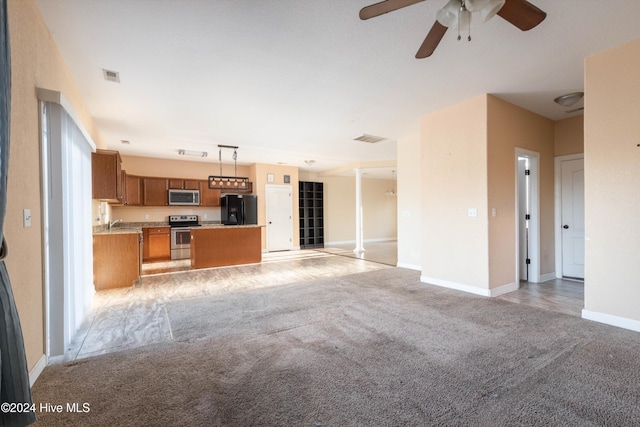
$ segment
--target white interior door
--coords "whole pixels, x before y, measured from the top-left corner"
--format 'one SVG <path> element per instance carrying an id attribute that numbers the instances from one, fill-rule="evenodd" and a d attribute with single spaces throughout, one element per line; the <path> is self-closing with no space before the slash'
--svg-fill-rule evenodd
<path id="1" fill-rule="evenodd" d="M 527 168 L 527 159 L 521 156 L 518 160 L 518 178 L 517 182 L 518 188 L 518 219 L 519 247 L 520 251 L 519 256 L 520 275 L 519 279 L 523 281 L 528 281 L 528 267 L 527 260 L 529 256 L 528 227 L 528 219 L 530 202 L 529 201 L 529 191 L 526 172 Z"/>
<path id="2" fill-rule="evenodd" d="M 561 201 L 562 209 L 561 213 L 562 223 L 562 276 L 567 277 L 584 279 L 584 271 L 585 234 L 584 219 L 584 159 L 579 159 L 562 161 L 561 170 Z"/>
<path id="3" fill-rule="evenodd" d="M 291 250 L 293 247 L 293 210 L 292 187 L 289 185 L 266 185 L 266 221 L 267 251 L 278 251 Z"/>

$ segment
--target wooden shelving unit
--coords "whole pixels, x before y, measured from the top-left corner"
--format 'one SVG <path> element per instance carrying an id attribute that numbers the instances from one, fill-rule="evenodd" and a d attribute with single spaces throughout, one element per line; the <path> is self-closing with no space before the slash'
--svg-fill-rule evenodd
<path id="1" fill-rule="evenodd" d="M 323 183 L 319 182 L 313 182 L 299 181 L 299 210 L 300 232 L 300 249 L 320 248 L 324 248 L 324 230 L 323 207 Z"/>

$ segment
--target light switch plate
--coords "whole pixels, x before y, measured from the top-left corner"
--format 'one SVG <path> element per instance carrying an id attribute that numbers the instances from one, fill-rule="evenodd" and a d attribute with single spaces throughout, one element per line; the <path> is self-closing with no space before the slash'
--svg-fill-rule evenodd
<path id="1" fill-rule="evenodd" d="M 468 211 L 468 216 L 471 217 L 476 217 L 478 216 L 476 208 L 469 208 Z"/>
<path id="2" fill-rule="evenodd" d="M 31 210 L 29 209 L 24 209 L 23 212 L 23 225 L 25 228 L 31 226 Z"/>

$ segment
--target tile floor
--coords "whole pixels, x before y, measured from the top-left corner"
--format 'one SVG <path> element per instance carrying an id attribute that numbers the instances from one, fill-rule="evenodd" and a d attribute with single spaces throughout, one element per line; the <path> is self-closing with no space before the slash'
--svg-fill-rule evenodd
<path id="1" fill-rule="evenodd" d="M 397 240 L 392 241 L 374 242 L 365 243 L 364 246 L 365 251 L 360 254 L 353 253 L 354 244 L 339 244 L 329 245 L 322 249 L 317 249 L 325 252 L 348 257 L 362 259 L 369 261 L 376 262 L 393 266 L 397 266 Z"/>
<path id="2" fill-rule="evenodd" d="M 396 241 L 366 244 L 363 257 L 357 257 L 352 251 L 351 245 L 332 246 L 322 251 L 316 250 L 287 251 L 264 254 L 262 263 L 249 265 L 196 270 L 188 271 L 188 260 L 144 265 L 142 283 L 131 288 L 109 290 L 96 293 L 92 313 L 79 330 L 64 357 L 52 358 L 51 363 L 79 359 L 136 347 L 173 340 L 171 326 L 165 306 L 167 302 L 260 287 L 274 286 L 301 281 L 390 268 L 396 264 Z M 520 303 L 580 317 L 584 299 L 583 283 L 563 280 L 553 280 L 540 284 L 522 282 L 520 290 L 497 297 L 511 302 Z"/>
<path id="3" fill-rule="evenodd" d="M 183 261 L 144 265 L 142 281 L 135 287 L 102 291 L 95 293 L 93 308 L 88 320 L 81 327 L 63 357 L 53 358 L 52 363 L 78 359 L 151 344 L 173 340 L 171 326 L 165 306 L 166 302 L 230 292 L 237 290 L 264 287 L 389 268 L 387 265 L 310 250 L 265 253 L 261 264 L 183 271 Z"/>

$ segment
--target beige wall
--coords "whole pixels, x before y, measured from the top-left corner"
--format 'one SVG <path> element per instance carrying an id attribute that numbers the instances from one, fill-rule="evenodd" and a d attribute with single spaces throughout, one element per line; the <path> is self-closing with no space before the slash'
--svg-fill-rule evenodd
<path id="1" fill-rule="evenodd" d="M 61 92 L 72 106 L 84 126 L 98 145 L 101 141 L 91 117 L 51 37 L 33 0 L 8 0 L 8 8 L 12 69 L 11 136 L 7 214 L 4 228 L 11 252 L 6 262 L 9 273 L 22 326 L 29 369 L 33 368 L 45 352 L 44 341 L 44 305 L 43 296 L 41 204 L 40 157 L 38 102 L 35 89 L 39 87 Z M 32 211 L 32 227 L 24 228 L 22 224 L 22 212 L 26 207 Z"/>
<path id="2" fill-rule="evenodd" d="M 561 120 L 554 122 L 555 156 L 561 156 L 575 154 L 579 154 L 584 152 L 584 115 L 574 117 Z"/>
<path id="3" fill-rule="evenodd" d="M 254 192 L 258 197 L 258 224 L 266 224 L 266 185 L 290 185 L 292 190 L 293 232 L 293 248 L 299 248 L 299 217 L 298 168 L 294 166 L 271 164 L 253 164 L 249 169 L 249 176 L 254 184 Z M 266 235 L 266 228 L 262 228 L 262 249 L 266 250 L 267 246 Z M 290 179 L 290 184 L 285 184 L 284 179 L 284 175 L 289 175 Z M 268 180 L 268 174 L 274 174 L 274 181 L 270 183 Z"/>
<path id="4" fill-rule="evenodd" d="M 487 96 L 483 95 L 424 117 L 421 121 L 422 241 L 422 276 L 425 281 L 438 281 L 444 284 L 469 286 L 487 289 L 489 285 L 488 263 L 487 198 Z M 478 217 L 473 218 L 468 216 L 468 208 L 477 208 Z M 464 119 L 464 126 L 459 125 Z"/>
<path id="5" fill-rule="evenodd" d="M 407 137 L 399 139 L 397 143 L 397 169 L 398 185 L 397 210 L 398 266 L 416 269 L 421 269 L 421 172 L 420 168 L 421 158 L 420 134 L 418 133 Z"/>
<path id="6" fill-rule="evenodd" d="M 496 208 L 496 217 L 488 216 L 489 226 L 489 271 L 491 288 L 516 282 L 516 220 L 515 216 L 516 208 L 516 147 L 525 149 L 539 153 L 540 231 L 540 275 L 554 273 L 555 269 L 554 212 L 554 127 L 553 121 L 516 106 L 489 94 L 488 99 L 488 198 L 489 210 Z"/>
<path id="7" fill-rule="evenodd" d="M 640 321 L 639 301 L 640 297 L 640 223 L 637 218 L 640 208 L 640 123 L 638 119 L 638 100 L 640 96 L 640 40 L 632 42 L 587 58 L 585 76 L 585 132 L 584 136 L 585 172 L 585 225 L 586 229 L 585 268 L 585 309 L 592 312 Z"/>
<path id="8" fill-rule="evenodd" d="M 422 266 L 423 280 L 450 286 L 471 286 L 487 290 L 516 283 L 516 227 L 515 223 L 516 147 L 538 152 L 540 156 L 540 274 L 554 273 L 554 125 L 552 121 L 490 95 L 483 95 L 425 117 L 422 121 L 421 143 L 422 147 Z M 468 208 L 477 208 L 477 217 L 469 217 Z M 461 116 L 465 118 L 465 126 L 459 126 Z M 496 217 L 489 215 L 492 209 L 496 209 Z"/>
<path id="9" fill-rule="evenodd" d="M 355 177 L 345 176 L 319 176 L 313 173 L 301 172 L 301 181 L 324 182 L 324 236 L 325 244 L 348 243 L 355 242 Z M 363 232 L 364 241 L 389 240 L 395 240 L 397 236 L 397 197 L 387 196 L 385 192 L 395 185 L 394 180 L 377 179 L 362 177 Z"/>

